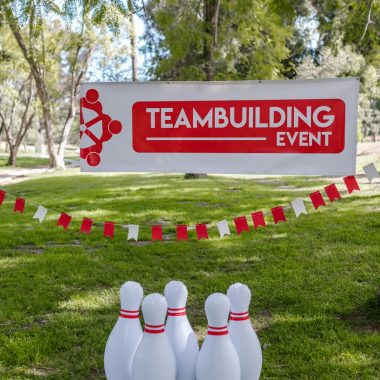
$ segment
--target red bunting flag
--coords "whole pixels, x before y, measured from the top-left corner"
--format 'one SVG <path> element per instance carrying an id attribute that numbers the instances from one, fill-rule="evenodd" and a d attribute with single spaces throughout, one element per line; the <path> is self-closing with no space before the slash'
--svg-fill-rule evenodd
<path id="1" fill-rule="evenodd" d="M 14 212 L 18 212 L 23 213 L 25 208 L 25 200 L 21 198 L 16 198 L 14 206 Z"/>
<path id="2" fill-rule="evenodd" d="M 344 181 L 346 186 L 349 193 L 350 194 L 355 190 L 361 191 L 358 183 L 355 177 L 356 176 L 347 176 L 343 178 Z"/>
<path id="3" fill-rule="evenodd" d="M 263 212 L 262 211 L 258 211 L 251 214 L 255 230 L 260 226 L 265 227 L 266 225 Z"/>
<path id="4" fill-rule="evenodd" d="M 176 227 L 177 237 L 177 241 L 184 240 L 188 240 L 188 230 L 187 225 L 177 225 Z"/>
<path id="5" fill-rule="evenodd" d="M 331 203 L 332 203 L 337 199 L 341 199 L 341 197 L 340 193 L 337 188 L 335 184 L 330 184 L 324 188 L 327 195 Z"/>
<path id="6" fill-rule="evenodd" d="M 90 232 L 93 222 L 94 221 L 88 218 L 83 218 L 82 224 L 80 230 L 81 233 L 90 234 Z"/>
<path id="7" fill-rule="evenodd" d="M 152 227 L 152 240 L 154 241 L 158 240 L 162 240 L 162 225 L 155 225 L 153 226 Z"/>
<path id="8" fill-rule="evenodd" d="M 208 239 L 208 233 L 206 224 L 196 224 L 196 231 L 198 240 L 204 239 Z"/>
<path id="9" fill-rule="evenodd" d="M 105 222 L 104 225 L 104 237 L 108 237 L 113 238 L 114 236 L 114 228 L 115 226 L 113 222 Z"/>
<path id="10" fill-rule="evenodd" d="M 284 213 L 283 208 L 282 206 L 278 206 L 271 209 L 271 210 L 274 220 L 275 224 L 277 224 L 281 221 L 286 222 L 286 218 Z"/>
<path id="11" fill-rule="evenodd" d="M 57 222 L 58 227 L 59 226 L 62 226 L 65 230 L 67 229 L 71 221 L 72 217 L 68 214 L 64 212 L 62 212 Z"/>
<path id="12" fill-rule="evenodd" d="M 326 204 L 320 191 L 316 191 L 312 193 L 308 195 L 309 196 L 315 209 L 317 210 L 320 206 L 326 206 Z"/>
<path id="13" fill-rule="evenodd" d="M 239 235 L 244 231 L 250 232 L 247 220 L 245 216 L 241 216 L 234 219 L 234 222 L 237 233 Z"/>
<path id="14" fill-rule="evenodd" d="M 6 193 L 5 191 L 1 190 L 0 191 L 0 206 L 1 206 L 4 200 Z"/>

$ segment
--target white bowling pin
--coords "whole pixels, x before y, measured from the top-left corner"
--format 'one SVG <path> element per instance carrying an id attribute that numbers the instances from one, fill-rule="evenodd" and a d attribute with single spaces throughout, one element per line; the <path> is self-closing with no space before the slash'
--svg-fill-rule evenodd
<path id="1" fill-rule="evenodd" d="M 168 303 L 168 316 L 165 329 L 169 340 L 173 349 L 176 359 L 177 369 L 176 380 L 195 380 L 195 370 L 199 349 L 198 342 L 193 330 L 188 320 L 186 313 L 186 305 L 188 293 L 186 286 L 181 281 L 171 281 L 166 286 L 164 292 L 165 297 Z"/>
<path id="2" fill-rule="evenodd" d="M 239 358 L 236 350 L 229 336 L 227 323 L 230 310 L 230 303 L 228 298 L 224 294 L 216 293 L 209 296 L 206 301 L 205 306 L 206 315 L 208 320 L 208 332 L 199 355 L 196 368 L 196 380 L 241 380 L 241 372 Z"/>
<path id="3" fill-rule="evenodd" d="M 176 365 L 174 353 L 167 336 L 165 332 L 164 324 L 167 311 L 167 301 L 161 294 L 151 294 L 144 298 L 142 305 L 142 311 L 145 323 L 144 333 L 133 360 L 132 369 L 132 380 L 176 380 Z"/>
<path id="4" fill-rule="evenodd" d="M 139 318 L 139 311 L 143 295 L 143 289 L 140 284 L 132 281 L 128 281 L 121 286 L 120 295 L 121 308 L 119 317 L 107 341 L 104 357 L 104 364 L 106 376 L 108 380 L 131 380 L 131 373 L 132 359 L 143 334 Z"/>
<path id="5" fill-rule="evenodd" d="M 259 340 L 251 324 L 248 311 L 251 299 L 251 293 L 249 288 L 245 284 L 237 283 L 230 286 L 227 292 L 227 295 L 231 304 L 231 308 L 229 326 L 229 330 L 232 341 L 235 346 L 239 356 L 241 367 L 241 380 L 258 380 L 260 376 L 262 364 L 262 352 Z"/>

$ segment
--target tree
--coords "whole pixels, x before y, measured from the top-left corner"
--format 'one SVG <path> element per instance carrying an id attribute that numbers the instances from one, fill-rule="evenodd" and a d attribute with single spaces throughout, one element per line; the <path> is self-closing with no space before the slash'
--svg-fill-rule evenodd
<path id="1" fill-rule="evenodd" d="M 362 138 L 370 137 L 375 140 L 380 133 L 379 129 L 380 111 L 380 35 L 378 26 L 380 22 L 380 5 L 378 1 L 370 0 L 350 1 L 336 0 L 323 0 L 321 1 L 312 1 L 318 26 L 319 37 L 318 46 L 297 70 L 298 77 L 310 77 L 355 76 L 360 77 L 360 83 L 358 125 L 358 129 Z"/>
<path id="2" fill-rule="evenodd" d="M 380 134 L 379 128 L 380 114 L 380 79 L 375 67 L 366 63 L 365 57 L 361 54 L 357 52 L 349 45 L 343 45 L 342 41 L 336 41 L 333 48 L 328 46 L 320 50 L 318 57 L 314 59 L 310 56 L 306 57 L 302 64 L 297 68 L 297 77 L 301 79 L 326 78 L 352 76 L 356 76 L 361 78 L 359 98 L 358 123 L 358 129 L 363 139 L 369 136 L 376 140 L 376 136 Z"/>
<path id="3" fill-rule="evenodd" d="M 105 25 L 99 28 L 99 30 L 96 34 L 96 45 L 91 66 L 89 73 L 91 80 L 100 81 L 108 81 L 115 82 L 131 80 L 135 76 L 137 79 L 137 66 L 136 68 L 136 72 L 133 71 L 134 64 L 129 65 L 129 60 L 131 59 L 130 42 L 131 37 L 130 32 L 130 24 L 128 19 L 120 21 L 118 38 L 116 39 L 113 33 L 109 31 Z"/>
<path id="4" fill-rule="evenodd" d="M 5 138 L 9 148 L 9 154 L 8 165 L 15 166 L 18 151 L 27 133 L 32 126 L 37 110 L 35 95 L 35 87 L 34 82 L 27 65 L 17 48 L 14 47 L 14 40 L 7 25 L 0 27 L 0 45 L 2 50 L 0 52 L 0 62 L 2 69 L 0 76 L 0 119 L 1 131 L 4 132 Z"/>
<path id="5" fill-rule="evenodd" d="M 43 12 L 40 4 L 40 8 L 30 9 L 28 34 L 21 27 L 19 21 L 16 17 L 12 8 L 8 6 L 5 13 L 8 24 L 19 47 L 24 57 L 28 64 L 36 85 L 38 97 L 41 103 L 44 129 L 46 133 L 46 137 L 51 167 L 64 167 L 64 151 L 72 124 L 75 117 L 80 85 L 83 82 L 93 50 L 91 37 L 91 33 L 87 32 L 88 26 L 86 18 L 86 11 L 83 10 L 79 28 L 79 32 L 75 32 L 66 30 L 66 36 L 68 36 L 66 47 L 66 58 L 68 65 L 68 75 L 69 79 L 66 88 L 69 94 L 67 114 L 59 141 L 58 152 L 55 148 L 54 141 L 54 128 L 52 110 L 53 106 L 52 101 L 53 96 L 49 90 L 48 82 L 51 75 L 51 70 L 47 66 L 47 61 L 52 58 L 49 54 L 51 47 L 45 43 L 47 25 L 41 17 L 39 25 L 33 25 L 33 21 L 36 11 L 39 15 Z M 62 58 L 62 51 L 55 50 L 55 58 L 60 62 Z"/>
<path id="6" fill-rule="evenodd" d="M 17 96 L 12 96 L 6 93 L 5 96 L 0 98 L 0 114 L 1 126 L 4 130 L 10 153 L 7 165 L 16 166 L 16 159 L 19 148 L 32 124 L 36 112 L 33 106 L 34 90 L 33 79 L 30 75 L 25 81 L 20 80 L 21 86 L 17 92 Z M 5 98 L 12 99 L 11 104 L 6 105 L 7 102 Z M 20 117 L 15 116 L 19 111 Z M 5 111 L 8 107 L 8 112 Z"/>
<path id="7" fill-rule="evenodd" d="M 119 27 L 119 15 L 128 16 L 129 6 L 136 7 L 135 1 L 130 0 L 127 5 L 117 0 L 105 0 L 85 1 L 67 0 L 63 3 L 62 12 L 53 1 L 35 0 L 16 0 L 14 1 L 4 1 L 0 6 L 1 19 L 5 18 L 24 57 L 28 64 L 36 85 L 38 97 L 41 103 L 43 124 L 45 131 L 51 167 L 64 167 L 64 153 L 69 134 L 75 117 L 80 85 L 84 80 L 94 49 L 94 45 L 92 29 L 92 24 L 98 25 L 105 24 L 116 33 Z M 50 24 L 44 21 L 46 15 L 61 15 L 74 25 L 79 25 L 78 31 L 66 30 L 70 37 L 70 49 L 60 56 L 59 60 L 64 56 L 67 60 L 69 72 L 62 75 L 69 77 L 66 88 L 69 94 L 65 122 L 59 138 L 58 150 L 55 149 L 54 138 L 55 131 L 53 109 L 54 105 L 52 101 L 54 97 L 47 83 L 50 73 L 46 65 L 50 46 L 45 43 L 46 26 Z"/>
<path id="8" fill-rule="evenodd" d="M 240 0 L 233 1 L 221 0 L 169 0 L 164 2 L 152 0 L 147 5 L 147 23 L 145 39 L 146 43 L 145 51 L 151 59 L 148 74 L 157 79 L 166 80 L 202 80 L 243 79 L 274 79 L 283 77 L 285 61 L 289 56 L 290 52 L 287 46 L 288 40 L 295 35 L 294 23 L 298 15 L 307 13 L 307 8 L 303 6 L 304 1 L 296 1 L 280 0 L 276 1 L 264 0 L 252 2 Z"/>
<path id="9" fill-rule="evenodd" d="M 312 3 L 317 11 L 317 18 L 319 23 L 320 41 L 319 46 L 333 46 L 338 36 L 344 44 L 348 44 L 355 47 L 355 51 L 361 54 L 365 57 L 367 62 L 378 68 L 380 67 L 380 35 L 379 31 L 380 19 L 380 5 L 379 1 L 371 0 L 313 0 Z"/>

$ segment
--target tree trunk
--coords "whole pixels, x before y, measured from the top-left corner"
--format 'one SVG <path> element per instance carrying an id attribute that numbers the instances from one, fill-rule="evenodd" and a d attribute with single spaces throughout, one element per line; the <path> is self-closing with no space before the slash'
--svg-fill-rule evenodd
<path id="1" fill-rule="evenodd" d="M 27 61 L 36 84 L 38 96 L 41 102 L 44 127 L 46 131 L 47 142 L 50 165 L 53 169 L 58 167 L 57 157 L 55 153 L 53 136 L 51 114 L 49 104 L 49 98 L 45 86 L 41 71 L 39 68 L 37 63 L 28 49 L 22 36 L 16 19 L 15 18 L 11 9 L 9 9 L 7 13 L 7 20 L 13 34 L 26 60 Z"/>
<path id="2" fill-rule="evenodd" d="M 213 80 L 215 72 L 215 50 L 217 43 L 218 27 L 218 23 L 220 4 L 220 0 L 204 0 L 204 19 L 205 35 L 203 43 L 204 72 L 206 76 L 206 80 L 209 81 Z"/>
<path id="3" fill-rule="evenodd" d="M 213 80 L 215 72 L 215 59 L 214 54 L 217 42 L 218 24 L 219 13 L 220 7 L 220 0 L 204 0 L 204 22 L 205 36 L 203 42 L 203 49 L 204 71 L 206 77 L 206 81 L 210 81 Z M 191 179 L 198 178 L 207 177 L 207 174 L 203 173 L 186 173 L 184 177 L 186 179 Z"/>
<path id="4" fill-rule="evenodd" d="M 79 97 L 80 87 L 83 82 L 90 62 L 94 51 L 94 45 L 89 47 L 88 51 L 82 61 L 82 66 L 77 78 L 75 80 L 75 65 L 72 69 L 71 89 L 70 100 L 70 104 L 68 112 L 61 136 L 58 149 L 58 165 L 63 168 L 65 167 L 64 158 L 65 151 L 70 133 L 76 115 L 77 109 L 77 105 L 79 101 Z M 78 47 L 77 52 L 77 61 L 79 56 L 79 52 L 81 47 Z"/>
<path id="5" fill-rule="evenodd" d="M 2 134 L 4 127 L 2 123 L 0 126 L 0 148 L 1 150 L 1 146 L 2 140 L 1 141 Z"/>
<path id="6" fill-rule="evenodd" d="M 20 146 L 13 145 L 11 146 L 10 144 L 9 156 L 7 164 L 9 166 L 15 167 L 16 165 L 17 155 L 19 147 Z"/>
<path id="7" fill-rule="evenodd" d="M 132 7 L 132 2 L 129 0 L 128 3 L 130 12 L 131 12 L 129 16 L 129 34 L 130 36 L 131 54 L 132 78 L 133 82 L 138 80 L 138 75 L 137 71 L 138 69 L 137 64 L 136 43 L 136 31 L 135 24 L 134 15 L 131 11 Z"/>
<path id="8" fill-rule="evenodd" d="M 72 126 L 75 118 L 76 112 L 76 104 L 75 106 L 76 101 L 73 101 L 70 107 L 69 113 L 64 126 L 61 137 L 58 152 L 58 160 L 59 164 L 61 167 L 65 167 L 64 158 L 65 151 Z"/>
<path id="9" fill-rule="evenodd" d="M 36 144 L 36 153 L 40 154 L 42 156 L 46 156 L 46 153 L 47 155 L 45 140 L 46 142 L 45 135 L 45 129 L 43 125 L 43 120 L 40 119 L 40 123 L 39 121 L 40 126 L 38 129 L 38 134 Z"/>

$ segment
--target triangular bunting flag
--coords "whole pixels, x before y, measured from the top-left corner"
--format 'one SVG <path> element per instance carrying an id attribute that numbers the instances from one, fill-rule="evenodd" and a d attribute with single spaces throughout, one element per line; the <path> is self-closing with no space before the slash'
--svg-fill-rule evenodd
<path id="1" fill-rule="evenodd" d="M 162 230 L 162 225 L 155 225 L 153 226 L 152 227 L 152 240 L 154 241 L 158 240 L 162 240 L 163 235 Z"/>
<path id="2" fill-rule="evenodd" d="M 16 198 L 14 208 L 14 212 L 18 212 L 23 213 L 25 208 L 25 200 L 21 198 Z"/>
<path id="3" fill-rule="evenodd" d="M 113 238 L 114 236 L 114 228 L 115 226 L 113 222 L 105 222 L 104 225 L 104 237 L 108 237 Z"/>
<path id="4" fill-rule="evenodd" d="M 33 217 L 33 219 L 38 219 L 41 224 L 42 222 L 45 218 L 48 210 L 44 207 L 40 205 L 39 205 L 37 210 Z"/>
<path id="5" fill-rule="evenodd" d="M 327 195 L 331 203 L 332 203 L 337 199 L 341 199 L 341 196 L 335 184 L 330 184 L 324 188 Z"/>
<path id="6" fill-rule="evenodd" d="M 301 199 L 296 199 L 291 202 L 292 206 L 293 209 L 297 218 L 302 214 L 308 215 L 307 214 L 307 212 L 304 201 Z"/>
<path id="7" fill-rule="evenodd" d="M 177 225 L 176 227 L 177 237 L 177 241 L 184 240 L 188 240 L 188 232 L 187 225 Z"/>
<path id="8" fill-rule="evenodd" d="M 374 164 L 374 162 L 363 167 L 363 169 L 370 183 L 371 183 L 374 178 L 380 178 L 379 174 Z"/>
<path id="9" fill-rule="evenodd" d="M 72 217 L 68 214 L 64 212 L 62 212 L 57 222 L 58 227 L 59 226 L 62 226 L 65 230 L 67 229 L 71 221 Z"/>
<path id="10" fill-rule="evenodd" d="M 1 206 L 4 200 L 6 193 L 5 191 L 1 190 L 0 191 L 0 206 Z"/>
<path id="11" fill-rule="evenodd" d="M 265 227 L 266 225 L 264 215 L 265 214 L 261 211 L 256 211 L 258 212 L 253 212 L 251 215 L 255 230 L 260 226 Z"/>
<path id="12" fill-rule="evenodd" d="M 281 221 L 286 222 L 286 218 L 284 213 L 283 208 L 282 206 L 278 206 L 271 209 L 271 210 L 274 220 L 275 224 L 277 224 Z"/>
<path id="13" fill-rule="evenodd" d="M 343 178 L 344 181 L 346 186 L 349 193 L 350 194 L 355 190 L 361 191 L 358 183 L 355 177 L 356 176 L 347 176 Z"/>
<path id="14" fill-rule="evenodd" d="M 83 218 L 80 230 L 81 233 L 90 234 L 90 231 L 92 227 L 93 221 L 92 219 L 87 218 Z"/>
<path id="15" fill-rule="evenodd" d="M 133 240 L 137 241 L 138 240 L 139 228 L 139 226 L 137 225 L 128 225 L 128 235 L 127 240 L 135 239 Z"/>
<path id="16" fill-rule="evenodd" d="M 234 223 L 236 228 L 237 234 L 239 235 L 244 231 L 250 232 L 248 231 L 250 231 L 247 220 L 245 216 L 241 216 L 234 219 Z"/>
<path id="17" fill-rule="evenodd" d="M 206 224 L 196 224 L 196 231 L 198 240 L 204 239 L 208 239 L 208 233 Z"/>
<path id="18" fill-rule="evenodd" d="M 312 193 L 308 195 L 309 196 L 315 209 L 317 210 L 320 206 L 326 206 L 326 204 L 320 191 L 316 191 Z"/>
<path id="19" fill-rule="evenodd" d="M 231 234 L 230 231 L 228 224 L 226 220 L 223 220 L 217 223 L 217 227 L 219 231 L 220 235 L 220 237 L 224 237 L 224 235 L 229 235 Z"/>

